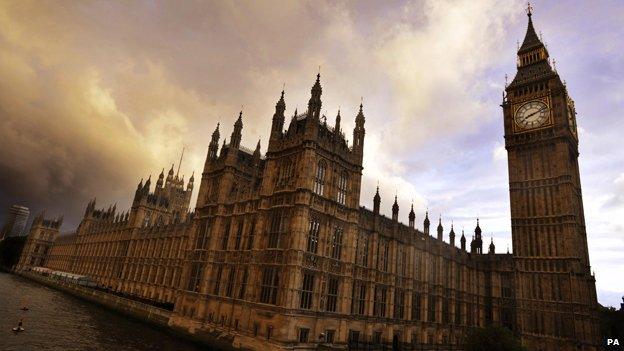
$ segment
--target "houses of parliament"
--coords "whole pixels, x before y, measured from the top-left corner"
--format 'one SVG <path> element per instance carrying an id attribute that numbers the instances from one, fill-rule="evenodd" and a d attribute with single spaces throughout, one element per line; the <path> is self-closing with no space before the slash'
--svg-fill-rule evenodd
<path id="1" fill-rule="evenodd" d="M 189 211 L 195 177 L 186 182 L 173 171 L 161 172 L 153 188 L 151 178 L 138 184 L 130 210 L 119 213 L 115 207 L 98 208 L 94 199 L 87 205 L 81 223 L 72 235 L 58 236 L 60 221 L 41 218 L 34 223 L 20 261 L 20 268 L 37 266 L 89 276 L 102 288 L 167 306 L 174 311 L 168 325 L 212 337 L 233 347 L 252 350 L 342 348 L 352 345 L 391 345 L 405 349 L 434 346 L 438 349 L 461 349 L 462 338 L 470 328 L 500 325 L 509 328 L 529 350 L 597 350 L 600 340 L 594 275 L 590 270 L 578 161 L 578 139 L 574 104 L 561 78 L 549 62 L 549 52 L 536 33 L 528 10 L 528 27 L 517 57 L 517 74 L 507 87 L 501 104 L 508 163 L 513 253 L 495 253 L 494 242 L 484 242 L 478 218 L 469 243 L 465 233 L 443 228 L 441 220 L 431 223 L 427 213 L 421 228 L 411 207 L 408 225 L 398 222 L 399 206 L 395 196 L 391 218 L 381 215 L 382 198 L 377 190 L 372 211 L 359 205 L 366 129 L 364 106 L 360 105 L 350 143 L 346 139 L 339 112 L 332 127 L 321 114 L 322 85 L 318 74 L 305 111 L 287 115 L 284 91 L 274 107 L 267 153 L 242 147 L 243 115 L 239 115 L 231 135 L 221 143 L 219 124 L 212 134 L 198 189 L 198 197 L 194 212 Z"/>

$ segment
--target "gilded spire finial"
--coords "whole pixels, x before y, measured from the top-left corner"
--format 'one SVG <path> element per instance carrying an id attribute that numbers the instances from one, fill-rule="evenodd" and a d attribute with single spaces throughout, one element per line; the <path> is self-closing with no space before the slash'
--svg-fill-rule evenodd
<path id="1" fill-rule="evenodd" d="M 528 16 L 530 17 L 532 15 L 533 7 L 530 2 L 527 2 L 527 6 L 526 11 Z"/>

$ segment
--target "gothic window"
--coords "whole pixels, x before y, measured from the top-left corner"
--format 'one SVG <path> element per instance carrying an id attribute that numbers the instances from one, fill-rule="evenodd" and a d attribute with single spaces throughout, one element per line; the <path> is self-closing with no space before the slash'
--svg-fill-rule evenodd
<path id="1" fill-rule="evenodd" d="M 315 178 L 314 189 L 314 193 L 315 193 L 322 196 L 324 193 L 325 179 L 326 169 L 326 165 L 324 161 L 320 161 L 318 164 Z"/>
<path id="2" fill-rule="evenodd" d="M 230 227 L 231 220 L 229 220 L 225 228 L 225 230 L 223 234 L 221 246 L 221 250 L 227 250 L 228 246 Z"/>
<path id="3" fill-rule="evenodd" d="M 352 302 L 352 307 L 351 312 L 352 314 L 361 315 L 365 315 L 366 291 L 366 284 L 362 281 L 354 281 L 353 285 Z"/>
<path id="4" fill-rule="evenodd" d="M 213 282 L 213 295 L 219 295 L 220 290 L 220 286 L 222 273 L 222 266 L 218 266 L 217 268 L 216 266 L 215 278 Z"/>
<path id="5" fill-rule="evenodd" d="M 146 212 L 143 221 L 143 227 L 148 227 L 150 224 L 151 213 L 150 212 Z"/>
<path id="6" fill-rule="evenodd" d="M 307 242 L 306 251 L 312 253 L 317 253 L 318 247 L 319 236 L 320 228 L 320 222 L 316 219 L 311 219 L 310 221 Z"/>
<path id="7" fill-rule="evenodd" d="M 238 299 L 244 299 L 247 285 L 248 275 L 248 267 L 245 267 L 243 273 L 241 281 L 240 290 L 239 289 Z"/>
<path id="8" fill-rule="evenodd" d="M 341 258 L 342 243 L 343 237 L 343 231 L 342 227 L 336 227 L 334 231 L 332 236 L 331 249 L 331 258 L 338 260 Z"/>
<path id="9" fill-rule="evenodd" d="M 326 311 L 332 312 L 336 312 L 338 296 L 339 281 L 337 277 L 332 276 L 328 280 L 327 298 L 326 299 L 327 303 L 326 306 Z"/>
<path id="10" fill-rule="evenodd" d="M 449 302 L 449 297 L 447 296 L 443 298 L 442 299 L 442 323 L 447 324 L 450 322 Z M 448 291 L 447 294 L 448 296 Z"/>
<path id="11" fill-rule="evenodd" d="M 378 266 L 377 268 L 383 271 L 388 271 L 388 259 L 389 245 L 387 240 L 382 238 L 381 237 L 379 241 L 378 254 Z"/>
<path id="12" fill-rule="evenodd" d="M 299 342 L 302 343 L 306 343 L 308 342 L 309 334 L 310 329 L 306 328 L 300 328 L 299 331 Z"/>
<path id="13" fill-rule="evenodd" d="M 313 295 L 314 279 L 314 274 L 310 272 L 304 272 L 301 293 L 300 308 L 305 309 L 310 309 L 312 306 Z"/>
<path id="14" fill-rule="evenodd" d="M 387 287 L 383 286 L 376 286 L 374 294 L 374 317 L 385 317 L 386 311 L 386 305 Z"/>
<path id="15" fill-rule="evenodd" d="M 237 231 L 235 239 L 235 250 L 239 250 L 242 238 L 243 226 L 244 223 L 242 219 L 241 219 L 238 224 Z"/>
<path id="16" fill-rule="evenodd" d="M 399 319 L 403 319 L 404 317 L 404 291 L 401 289 L 396 288 L 395 292 L 394 301 L 394 318 Z"/>
<path id="17" fill-rule="evenodd" d="M 358 236 L 356 252 L 357 253 L 356 258 L 356 264 L 366 267 L 368 266 L 369 248 L 369 237 L 366 233 L 362 232 Z"/>
<path id="18" fill-rule="evenodd" d="M 195 247 L 196 250 L 203 249 L 208 249 L 210 237 L 209 235 L 210 227 L 209 219 L 204 219 L 206 220 L 201 221 L 197 229 L 197 237 Z"/>
<path id="19" fill-rule="evenodd" d="M 436 299 L 434 295 L 429 295 L 427 301 L 428 302 L 427 321 L 431 322 L 435 322 L 436 320 L 435 311 L 436 313 L 436 308 L 435 304 Z"/>
<path id="20" fill-rule="evenodd" d="M 263 268 L 261 284 L 260 302 L 270 304 L 277 305 L 277 295 L 279 280 L 279 273 L 277 267 L 271 266 L 267 266 Z"/>
<path id="21" fill-rule="evenodd" d="M 253 218 L 251 224 L 247 241 L 246 246 L 247 244 L 246 248 L 247 250 L 251 250 L 253 248 L 255 233 L 256 218 Z"/>
<path id="22" fill-rule="evenodd" d="M 347 187 L 347 183 L 348 175 L 346 171 L 340 173 L 340 175 L 338 180 L 337 195 L 337 202 L 342 205 L 346 205 Z"/>
<path id="23" fill-rule="evenodd" d="M 288 227 L 288 213 L 286 209 L 277 209 L 272 212 L 268 236 L 267 248 L 278 248 L 280 241 L 280 237 L 284 236 Z"/>
<path id="24" fill-rule="evenodd" d="M 412 308 L 411 317 L 413 321 L 417 321 L 420 320 L 421 300 L 421 294 L 418 292 L 413 291 L 412 296 Z"/>
<path id="25" fill-rule="evenodd" d="M 209 201 L 215 202 L 217 200 L 219 187 L 219 179 L 217 178 L 213 178 L 211 182 L 210 192 L 209 197 Z"/>
<path id="26" fill-rule="evenodd" d="M 233 295 L 233 290 L 235 279 L 234 280 L 235 271 L 234 266 L 230 266 L 229 268 L 229 272 L 227 280 L 226 291 L 226 296 L 228 297 L 232 297 Z"/>
<path id="27" fill-rule="evenodd" d="M 203 271 L 203 267 L 202 263 L 198 262 L 193 262 L 191 268 L 189 280 L 187 288 L 188 291 L 197 292 L 199 292 L 200 288 L 201 280 Z"/>
<path id="28" fill-rule="evenodd" d="M 291 184 L 293 179 L 294 171 L 294 162 L 290 160 L 284 160 L 282 163 L 279 171 L 279 175 L 277 180 L 277 184 L 276 184 L 278 189 L 285 187 Z"/>

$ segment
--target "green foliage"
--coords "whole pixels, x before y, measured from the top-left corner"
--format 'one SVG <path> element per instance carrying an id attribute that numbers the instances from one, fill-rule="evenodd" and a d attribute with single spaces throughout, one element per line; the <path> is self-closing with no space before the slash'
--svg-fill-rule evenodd
<path id="1" fill-rule="evenodd" d="M 18 263 L 21 253 L 26 241 L 27 237 L 23 236 L 17 237 L 10 237 L 6 238 L 0 242 L 0 266 L 10 270 L 11 268 Z"/>
<path id="2" fill-rule="evenodd" d="M 498 326 L 489 326 L 484 328 L 473 328 L 467 334 L 463 345 L 464 351 L 527 351 L 521 344 L 518 338 L 516 338 L 510 330 L 506 328 Z"/>

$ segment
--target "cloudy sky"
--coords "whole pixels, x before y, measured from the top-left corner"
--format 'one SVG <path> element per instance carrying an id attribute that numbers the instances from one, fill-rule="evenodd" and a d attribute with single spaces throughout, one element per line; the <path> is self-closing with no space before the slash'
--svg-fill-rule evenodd
<path id="1" fill-rule="evenodd" d="M 288 114 L 306 107 L 311 85 L 320 66 L 323 89 L 323 110 L 331 122 L 340 107 L 345 131 L 353 128 L 357 107 L 363 97 L 367 129 L 362 204 L 371 207 L 375 183 L 380 182 L 383 210 L 389 213 L 393 195 L 398 190 L 402 221 L 406 221 L 409 205 L 413 200 L 421 223 L 427 206 L 433 218 L 442 215 L 446 233 L 452 220 L 456 229 L 471 233 L 479 215 L 486 236 L 493 236 L 499 252 L 505 252 L 510 242 L 508 182 L 500 103 L 506 75 L 514 77 L 516 44 L 523 39 L 527 20 L 522 1 L 427 0 L 419 2 L 385 1 L 330 2 L 156 1 L 94 2 L 0 1 L 0 208 L 16 203 L 28 206 L 34 213 L 46 207 L 50 215 L 65 213 L 65 230 L 74 229 L 89 199 L 96 196 L 101 207 L 117 201 L 119 208 L 128 208 L 136 182 L 176 162 L 184 146 L 187 150 L 181 173 L 201 170 L 211 132 L 219 120 L 227 137 L 241 107 L 244 115 L 243 144 L 252 148 L 260 138 L 265 151 L 274 105 L 284 84 Z M 580 133 L 581 170 L 591 258 L 597 277 L 600 303 L 615 305 L 624 293 L 624 221 L 624 155 L 621 151 L 624 104 L 624 3 L 616 0 L 596 2 L 535 2 L 534 21 L 576 103 Z"/>

